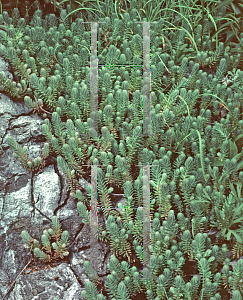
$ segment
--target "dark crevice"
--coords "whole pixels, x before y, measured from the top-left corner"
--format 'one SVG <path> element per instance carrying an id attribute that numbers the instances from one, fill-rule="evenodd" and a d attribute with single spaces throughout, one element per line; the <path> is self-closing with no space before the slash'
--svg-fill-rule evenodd
<path id="1" fill-rule="evenodd" d="M 75 242 L 76 240 L 76 239 L 81 232 L 84 226 L 84 224 L 82 223 L 80 228 L 75 235 L 74 238 L 73 242 L 69 245 L 69 249 L 71 249 L 71 248 Z"/>
<path id="2" fill-rule="evenodd" d="M 23 113 L 19 114 L 15 117 L 12 117 L 9 121 L 9 125 L 11 125 L 11 121 L 16 120 L 22 116 L 34 116 L 38 114 L 34 113 L 33 112 L 33 108 L 31 111 L 27 113 Z M 11 129 L 17 128 L 21 128 L 26 126 L 19 125 L 21 126 L 15 126 Z M 9 98 L 12 100 L 12 97 Z"/>
<path id="3" fill-rule="evenodd" d="M 79 249 L 79 251 L 83 251 L 91 248 L 90 247 L 89 245 L 87 246 L 83 246 L 83 247 Z"/>
<path id="4" fill-rule="evenodd" d="M 35 208 L 34 194 L 34 190 L 33 186 L 34 180 L 34 176 L 32 173 L 31 180 L 31 203 L 33 208 L 33 212 L 31 212 L 31 216 L 33 214 L 34 217 L 35 215 L 35 210 L 36 206 Z M 39 200 L 39 196 L 38 198 L 37 202 Z"/>
<path id="5" fill-rule="evenodd" d="M 2 212 L 1 219 L 4 211 L 5 197 L 7 193 L 7 186 L 11 184 L 9 183 L 7 183 L 5 187 L 5 191 L 3 197 L 3 201 L 2 210 L 1 210 Z"/>
<path id="6" fill-rule="evenodd" d="M 31 137 L 28 142 L 33 142 L 37 143 L 46 142 L 46 139 L 44 135 L 39 135 L 36 137 L 31 136 Z"/>
<path id="7" fill-rule="evenodd" d="M 33 186 L 34 176 L 32 173 L 31 182 L 31 201 L 33 209 L 33 212 L 31 212 L 31 217 L 35 216 L 35 210 L 36 210 L 43 216 L 51 222 L 52 222 L 52 220 L 40 211 L 35 205 L 39 200 L 39 195 L 37 200 L 35 203 L 34 198 L 34 190 Z"/>
<path id="8" fill-rule="evenodd" d="M 105 273 L 105 274 L 98 277 L 103 278 L 104 278 L 104 277 L 109 275 L 110 273 L 111 275 L 111 272 L 107 272 L 109 273 Z"/>
<path id="9" fill-rule="evenodd" d="M 54 215 L 56 216 L 58 211 L 59 210 L 63 207 L 67 205 L 67 202 L 69 198 L 70 192 L 71 191 L 69 191 L 67 196 L 64 201 L 63 204 L 57 206 L 54 211 L 53 214 Z M 61 198 L 62 197 L 60 197 L 59 202 Z"/>
<path id="10" fill-rule="evenodd" d="M 52 222 L 52 220 L 44 214 L 36 207 L 35 208 L 42 216 L 46 218 L 51 222 Z"/>
<path id="11" fill-rule="evenodd" d="M 6 135 L 8 130 L 9 130 L 10 122 L 13 121 L 11 120 L 16 118 L 10 118 L 8 121 L 8 125 L 7 125 L 5 133 L 2 135 L 2 139 L 1 146 L 2 144 L 2 143 Z M 5 114 L 0 114 L 0 118 L 2 118 L 2 115 L 6 114 L 4 113 Z M 1 96 L 0 98 L 1 100 Z"/>
<path id="12" fill-rule="evenodd" d="M 71 265 L 72 264 L 69 264 L 69 266 L 75 276 L 81 287 L 81 288 L 85 288 L 85 285 L 83 281 L 76 275 L 75 270 L 74 271 Z"/>
<path id="13" fill-rule="evenodd" d="M 18 173 L 14 173 L 12 176 L 8 177 L 5 178 L 9 181 L 8 182 L 6 185 L 6 186 L 10 185 L 13 181 L 16 175 L 20 175 Z M 6 187 L 5 189 L 7 190 Z"/>
<path id="14" fill-rule="evenodd" d="M 109 249 L 105 254 L 104 257 L 104 264 L 107 258 L 110 254 L 111 253 Z M 107 275 L 111 273 L 109 271 L 109 273 Z M 108 245 L 109 246 L 109 243 L 107 243 Z M 110 248 L 111 247 L 109 247 L 109 248 Z M 103 274 L 103 276 L 104 276 L 104 275 Z"/>

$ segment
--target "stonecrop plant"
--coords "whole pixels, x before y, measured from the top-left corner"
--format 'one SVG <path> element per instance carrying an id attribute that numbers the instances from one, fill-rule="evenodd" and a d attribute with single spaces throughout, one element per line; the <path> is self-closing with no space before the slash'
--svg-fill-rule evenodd
<path id="1" fill-rule="evenodd" d="M 68 231 L 61 231 L 61 226 L 57 217 L 53 215 L 52 219 L 53 229 L 44 230 L 41 239 L 43 246 L 42 248 L 38 241 L 30 236 L 26 230 L 22 231 L 21 235 L 25 243 L 26 247 L 30 249 L 34 254 L 34 256 L 46 262 L 50 262 L 54 258 L 63 258 L 69 255 L 67 248 L 69 243 L 68 240 L 69 236 Z M 55 238 L 56 242 L 50 243 L 51 238 Z"/>
<path id="2" fill-rule="evenodd" d="M 223 299 L 240 300 L 243 296 L 243 259 L 239 259 L 243 254 L 243 199 L 241 190 L 243 178 L 243 122 L 242 117 L 243 51 L 243 33 L 239 35 L 238 42 L 226 46 L 220 39 L 221 35 L 211 36 L 215 25 L 206 18 L 194 28 L 183 17 L 180 24 L 172 28 L 169 21 L 161 17 L 156 23 L 150 23 L 151 71 L 151 136 L 143 135 L 143 75 L 141 66 L 143 62 L 143 25 L 135 8 L 123 13 L 123 18 L 118 18 L 116 13 L 98 20 L 98 36 L 97 51 L 99 64 L 98 75 L 98 132 L 94 131 L 90 114 L 90 41 L 91 25 L 83 22 L 81 11 L 74 18 L 69 5 L 61 11 L 58 19 L 53 13 L 42 19 L 42 12 L 38 9 L 30 22 L 18 17 L 18 11 L 14 10 L 11 18 L 5 11 L 0 15 L 0 52 L 9 63 L 14 73 L 14 80 L 7 79 L 4 73 L 0 72 L 0 83 L 4 92 L 19 101 L 23 99 L 27 106 L 44 118 L 42 129 L 47 141 L 41 151 L 41 156 L 31 161 L 27 154 L 27 147 L 21 147 L 10 135 L 7 140 L 15 155 L 27 170 L 35 173 L 42 169 L 49 155 L 56 155 L 58 165 L 65 175 L 73 198 L 78 200 L 77 207 L 83 222 L 89 224 L 89 196 L 82 193 L 77 183 L 79 178 L 85 175 L 85 166 L 97 165 L 98 204 L 105 216 L 105 227 L 98 225 L 98 239 L 109 244 L 112 254 L 108 267 L 110 272 L 105 282 L 105 289 L 102 293 L 97 290 L 97 280 L 88 281 L 82 294 L 85 299 L 145 299 L 154 300 L 165 299 L 216 300 Z M 150 165 L 151 259 L 151 275 L 146 268 L 139 270 L 137 266 L 143 262 L 143 210 L 138 208 L 143 206 L 143 165 Z M 124 193 L 125 205 L 119 204 L 120 213 L 112 207 L 110 195 L 114 189 Z M 35 255 L 47 261 L 51 258 L 39 249 L 38 245 L 33 242 Z M 87 261 L 86 268 L 87 274 L 97 279 L 91 266 Z M 30 247 L 31 239 L 25 230 L 21 235 Z M 49 251 L 48 235 L 43 235 L 44 248 Z M 63 232 L 62 240 L 66 247 L 68 235 Z M 233 269 L 231 264 L 234 258 L 238 260 Z M 57 251 L 59 244 L 53 243 L 53 248 Z M 229 81 L 225 80 L 226 75 L 231 75 Z M 59 250 L 63 256 L 68 252 Z"/>

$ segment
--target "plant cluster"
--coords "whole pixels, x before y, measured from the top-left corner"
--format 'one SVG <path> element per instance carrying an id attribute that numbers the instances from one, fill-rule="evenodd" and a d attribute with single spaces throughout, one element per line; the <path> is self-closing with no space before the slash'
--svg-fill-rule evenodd
<path id="1" fill-rule="evenodd" d="M 39 242 L 35 239 L 30 236 L 26 230 L 22 231 L 21 235 L 25 243 L 26 247 L 30 249 L 33 252 L 34 256 L 46 262 L 51 262 L 52 259 L 60 258 L 64 258 L 64 257 L 69 255 L 67 248 L 69 243 L 68 240 L 69 236 L 68 231 L 61 231 L 61 226 L 57 217 L 53 215 L 52 219 L 53 229 L 44 230 L 41 239 L 43 247 L 41 247 Z M 54 238 L 56 242 L 51 242 L 49 241 Z"/>
<path id="2" fill-rule="evenodd" d="M 98 238 L 109 244 L 113 255 L 108 266 L 111 273 L 106 279 L 104 295 L 98 292 L 94 282 L 88 282 L 83 293 L 84 299 L 134 299 L 144 294 L 148 300 L 169 299 L 224 299 L 241 300 L 243 295 L 243 260 L 239 259 L 243 252 L 243 198 L 242 194 L 243 168 L 243 125 L 242 114 L 243 54 L 242 50 L 243 34 L 238 37 L 239 41 L 226 46 L 220 39 L 220 34 L 212 35 L 213 22 L 206 18 L 194 27 L 184 19 L 178 27 L 168 27 L 168 21 L 162 18 L 150 25 L 151 67 L 151 135 L 143 136 L 142 56 L 143 52 L 143 24 L 138 22 L 140 17 L 136 9 L 125 12 L 120 20 L 115 12 L 109 17 L 99 19 L 98 34 L 97 52 L 100 64 L 105 64 L 98 71 L 98 133 L 93 129 L 90 114 L 90 24 L 82 23 L 82 13 L 74 20 L 70 6 L 60 11 L 60 19 L 51 13 L 43 19 L 40 10 L 36 11 L 30 23 L 19 17 L 16 9 L 11 17 L 4 11 L 0 17 L 0 30 L 1 53 L 11 66 L 15 76 L 13 83 L 0 72 L 0 86 L 16 100 L 24 98 L 25 104 L 45 118 L 42 129 L 47 141 L 42 150 L 41 156 L 31 162 L 27 154 L 27 147 L 22 148 L 12 137 L 8 137 L 9 145 L 27 170 L 35 172 L 43 168 L 50 153 L 56 155 L 58 165 L 66 176 L 71 192 L 70 196 L 78 200 L 77 208 L 84 223 L 89 224 L 89 196 L 83 194 L 77 186 L 77 179 L 85 173 L 84 165 L 97 165 L 98 177 L 98 202 L 106 218 L 105 228 L 99 225 Z M 137 208 L 143 206 L 143 165 L 150 165 L 151 215 L 151 272 L 145 268 L 140 272 L 135 265 L 143 262 L 143 210 Z M 125 205 L 119 205 L 121 213 L 112 208 L 110 195 L 115 188 L 124 193 Z M 233 270 L 230 255 L 239 260 Z M 86 262 L 87 273 L 93 275 L 92 267 Z M 37 256 L 44 258 L 44 254 L 36 250 Z M 30 238 L 25 231 L 26 242 L 30 243 Z M 212 74 L 206 73 L 206 67 L 212 69 Z M 189 265 L 192 269 L 191 274 L 186 273 Z M 62 239 L 66 246 L 66 233 Z M 226 117 L 220 115 L 224 108 Z"/>

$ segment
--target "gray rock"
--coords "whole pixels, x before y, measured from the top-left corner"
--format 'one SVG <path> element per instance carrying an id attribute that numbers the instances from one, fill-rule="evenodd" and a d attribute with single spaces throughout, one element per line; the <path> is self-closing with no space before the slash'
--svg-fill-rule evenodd
<path id="1" fill-rule="evenodd" d="M 12 136 L 22 147 L 27 145 L 27 153 L 31 161 L 40 155 L 40 150 L 46 140 L 41 127 L 45 121 L 35 114 L 22 102 L 15 102 L 5 95 L 0 93 L 0 217 L 0 299 L 20 300 L 39 299 L 69 299 L 82 300 L 81 292 L 84 288 L 88 278 L 84 268 L 84 260 L 89 260 L 89 256 L 92 251 L 90 247 L 90 228 L 82 223 L 82 219 L 77 210 L 77 200 L 70 197 L 67 182 L 57 165 L 56 157 L 52 157 L 42 171 L 33 174 L 24 168 L 19 160 L 13 156 L 14 151 L 8 146 L 7 137 Z M 68 230 L 70 244 L 68 250 L 70 254 L 65 261 L 59 260 L 55 266 L 52 262 L 48 265 L 51 269 L 43 269 L 44 263 L 34 258 L 30 269 L 24 269 L 32 257 L 31 253 L 25 248 L 21 233 L 24 229 L 41 243 L 41 236 L 44 230 L 52 227 L 51 217 L 57 215 L 63 230 Z M 99 241 L 99 247 L 96 254 L 98 274 L 101 278 L 106 279 L 108 261 L 110 256 L 109 247 Z M 0 56 L 0 71 L 8 72 L 8 65 Z M 82 178 L 79 182 L 81 186 L 89 192 L 90 184 Z M 40 264 L 38 271 L 33 272 L 36 261 Z M 15 283 L 10 289 L 11 283 L 17 278 Z"/>
<path id="2" fill-rule="evenodd" d="M 20 276 L 16 281 L 15 286 L 12 292 L 9 297 L 9 300 L 14 300 L 18 299 L 21 300 L 32 299 L 45 300 L 54 299 L 56 296 L 60 299 L 80 300 L 84 298 L 82 298 L 81 293 L 82 289 L 78 281 L 70 267 L 67 263 L 63 263 L 51 269 L 41 270 L 33 273 Z"/>

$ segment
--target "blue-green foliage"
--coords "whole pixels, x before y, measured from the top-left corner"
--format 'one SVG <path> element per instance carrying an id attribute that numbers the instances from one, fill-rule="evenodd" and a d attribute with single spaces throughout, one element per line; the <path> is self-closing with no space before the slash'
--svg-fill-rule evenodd
<path id="1" fill-rule="evenodd" d="M 41 239 L 43 246 L 41 248 L 38 241 L 30 236 L 26 230 L 22 231 L 21 235 L 25 243 L 27 248 L 29 248 L 33 251 L 35 256 L 42 260 L 46 262 L 50 262 L 54 259 L 59 257 L 63 258 L 69 255 L 69 252 L 67 251 L 67 247 L 69 243 L 68 239 L 69 235 L 68 231 L 62 231 L 61 226 L 57 217 L 53 215 L 52 220 L 52 228 L 43 231 L 43 236 L 42 234 Z M 51 238 L 55 238 L 56 242 L 50 243 Z M 54 250 L 53 252 L 52 247 Z"/>
<path id="2" fill-rule="evenodd" d="M 143 25 L 137 22 L 136 9 L 124 14 L 123 20 L 117 19 L 116 15 L 102 19 L 98 27 L 98 40 L 97 55 L 99 59 L 98 82 L 98 112 L 91 111 L 90 91 L 97 88 L 90 85 L 90 25 L 84 24 L 81 13 L 75 20 L 67 16 L 69 8 L 61 11 L 59 20 L 54 14 L 42 18 L 40 9 L 36 11 L 30 23 L 23 19 L 17 20 L 17 9 L 11 19 L 5 11 L 0 17 L 0 30 L 1 53 L 14 70 L 14 82 L 7 79 L 4 73 L 0 72 L 0 82 L 5 92 L 16 98 L 23 98 L 29 108 L 45 113 L 42 128 L 47 141 L 42 151 L 42 156 L 32 162 L 28 159 L 26 146 L 22 148 L 9 136 L 9 144 L 26 169 L 33 171 L 39 170 L 50 153 L 57 155 L 57 164 L 66 176 L 72 197 L 78 200 L 77 208 L 84 223 L 89 224 L 89 199 L 76 186 L 77 179 L 84 174 L 83 165 L 97 165 L 99 204 L 103 209 L 106 219 L 105 228 L 98 226 L 98 238 L 109 244 L 113 255 L 108 266 L 111 273 L 107 277 L 105 284 L 108 299 L 129 299 L 143 293 L 150 299 L 222 299 L 224 286 L 232 291 L 232 299 L 243 299 L 242 285 L 243 267 L 241 258 L 232 271 L 227 256 L 229 249 L 237 259 L 243 254 L 242 206 L 243 152 L 242 90 L 243 72 L 239 69 L 242 63 L 242 56 L 233 54 L 242 48 L 236 42 L 231 48 L 220 42 L 216 50 L 215 40 L 210 37 L 210 23 L 205 18 L 205 24 L 196 26 L 194 37 L 197 47 L 188 39 L 188 33 L 193 34 L 189 24 L 182 26 L 181 30 L 164 31 L 165 23 L 162 19 L 157 23 L 150 25 L 151 67 L 151 135 L 144 136 L 143 73 Z M 143 207 L 145 199 L 143 187 L 145 179 L 149 179 L 151 221 L 150 270 L 144 268 L 141 273 L 132 263 L 143 262 Z M 118 204 L 120 213 L 112 207 L 110 195 L 115 186 L 124 192 L 124 205 Z M 92 282 L 87 282 L 83 294 L 84 299 L 104 299 Z M 87 272 L 93 282 L 97 274 L 86 264 Z M 50 258 L 36 249 L 35 254 L 43 259 Z M 204 66 L 212 68 L 215 75 L 204 72 Z M 42 243 L 49 249 L 48 239 L 43 236 Z M 53 248 L 61 253 L 61 245 L 54 243 Z M 95 115 L 98 125 L 97 132 L 93 126 Z M 185 265 L 192 265 L 193 271 L 187 271 Z M 143 173 L 150 164 L 149 176 Z M 227 84 L 224 79 L 227 74 L 229 78 Z M 213 231 L 216 241 L 212 242 Z M 119 265 L 118 257 L 123 260 Z"/>

